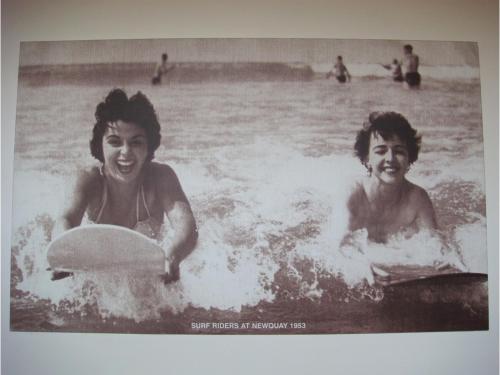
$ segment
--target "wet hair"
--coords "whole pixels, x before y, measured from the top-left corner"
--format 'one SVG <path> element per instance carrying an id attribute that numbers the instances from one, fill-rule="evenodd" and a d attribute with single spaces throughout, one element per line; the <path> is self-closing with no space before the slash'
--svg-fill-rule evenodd
<path id="1" fill-rule="evenodd" d="M 338 61 L 339 60 L 342 60 L 343 59 L 341 55 L 337 56 Z"/>
<path id="2" fill-rule="evenodd" d="M 356 155 L 364 165 L 367 161 L 369 151 L 371 134 L 380 135 L 384 140 L 388 140 L 394 136 L 398 136 L 406 145 L 408 150 L 409 163 L 411 164 L 417 160 L 421 142 L 421 138 L 411 126 L 405 117 L 398 113 L 390 112 L 374 112 L 370 113 L 368 121 L 363 124 L 363 129 L 358 132 L 354 147 Z"/>
<path id="3" fill-rule="evenodd" d="M 113 89 L 107 96 L 104 101 L 97 105 L 95 113 L 96 122 L 93 128 L 93 135 L 90 141 L 90 149 L 92 156 L 104 163 L 102 140 L 106 130 L 113 123 L 119 120 L 136 125 L 145 130 L 147 141 L 148 153 L 147 160 L 152 160 L 154 157 L 154 153 L 159 146 L 161 138 L 160 131 L 160 127 L 156 113 L 151 103 L 146 96 L 139 91 L 128 99 L 124 91 L 120 89 Z"/>
<path id="4" fill-rule="evenodd" d="M 403 46 L 404 50 L 409 51 L 410 53 L 414 50 L 413 49 L 412 45 L 408 44 L 407 44 Z"/>

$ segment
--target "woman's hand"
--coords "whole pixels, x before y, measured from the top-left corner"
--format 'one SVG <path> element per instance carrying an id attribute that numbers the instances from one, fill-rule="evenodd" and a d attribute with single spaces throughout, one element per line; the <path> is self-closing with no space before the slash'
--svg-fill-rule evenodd
<path id="1" fill-rule="evenodd" d="M 165 262 L 165 272 L 161 277 L 162 281 L 166 284 L 173 282 L 178 281 L 180 277 L 180 273 L 179 264 L 180 262 L 175 259 L 171 258 L 167 258 Z"/>
<path id="2" fill-rule="evenodd" d="M 51 281 L 54 281 L 66 278 L 74 275 L 73 274 L 72 272 L 63 271 L 51 270 L 51 268 L 48 268 L 47 271 L 52 271 L 51 276 Z"/>

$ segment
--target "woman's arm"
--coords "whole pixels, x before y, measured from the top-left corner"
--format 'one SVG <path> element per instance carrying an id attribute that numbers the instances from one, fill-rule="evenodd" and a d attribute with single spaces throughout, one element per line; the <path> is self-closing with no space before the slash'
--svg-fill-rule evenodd
<path id="1" fill-rule="evenodd" d="M 81 224 L 81 221 L 88 204 L 88 188 L 96 180 L 92 178 L 92 172 L 87 171 L 79 173 L 69 194 L 66 198 L 65 205 L 61 215 L 56 220 L 52 233 L 52 239 L 66 231 Z M 51 280 L 55 281 L 61 279 L 71 276 L 71 272 L 52 270 L 52 275 Z"/>
<path id="2" fill-rule="evenodd" d="M 157 183 L 157 189 L 165 212 L 170 223 L 174 230 L 174 234 L 172 239 L 167 248 L 164 248 L 167 258 L 165 282 L 175 281 L 179 279 L 179 264 L 183 260 L 192 252 L 196 244 L 198 235 L 195 220 L 189 203 L 182 189 L 178 179 L 175 173 L 169 166 L 163 165 L 158 165 L 158 171 L 155 171 Z"/>
<path id="3" fill-rule="evenodd" d="M 353 233 L 358 230 L 363 228 L 366 224 L 360 214 L 360 212 L 366 211 L 363 187 L 361 181 L 355 181 L 349 188 L 346 193 L 345 200 L 339 208 L 342 206 L 341 217 L 336 218 L 337 225 L 337 229 L 343 233 L 342 239 L 340 243 L 341 247 L 350 246 L 354 246 L 354 241 Z"/>
<path id="4" fill-rule="evenodd" d="M 52 234 L 52 238 L 61 233 L 67 230 L 80 225 L 84 213 L 88 204 L 88 193 L 89 187 L 94 179 L 92 171 L 85 171 L 78 174 L 73 186 L 70 190 L 70 194 L 66 197 L 63 210 L 61 214 L 57 219 Z"/>
<path id="5" fill-rule="evenodd" d="M 446 235 L 442 232 L 440 232 L 435 213 L 432 203 L 427 193 L 424 189 L 417 187 L 419 191 L 418 196 L 418 205 L 419 209 L 417 213 L 417 217 L 416 221 L 418 230 L 430 230 L 433 236 L 435 236 L 440 240 L 442 252 L 444 255 L 450 251 L 455 251 L 453 242 L 449 242 Z M 455 261 L 450 261 L 446 258 L 435 260 L 434 265 L 437 270 L 448 269 L 448 268 L 455 269 L 466 269 L 463 263 Z"/>

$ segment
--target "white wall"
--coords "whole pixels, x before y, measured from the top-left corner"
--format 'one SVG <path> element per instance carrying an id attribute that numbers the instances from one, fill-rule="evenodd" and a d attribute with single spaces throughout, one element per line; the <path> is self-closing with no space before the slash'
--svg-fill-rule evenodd
<path id="1" fill-rule="evenodd" d="M 345 1 L 337 0 L 290 1 L 268 0 L 173 1 L 99 0 L 3 0 L 2 6 L 2 301 L 2 373 L 9 374 L 136 374 L 159 371 L 172 374 L 195 373 L 241 374 L 276 373 L 296 374 L 324 371 L 342 374 L 354 373 L 363 374 L 498 374 L 498 71 L 498 2 L 491 0 L 422 0 L 418 1 L 388 0 Z M 57 40 L 155 38 L 163 37 L 303 37 L 479 41 L 487 182 L 489 271 L 490 281 L 490 332 L 395 334 L 288 336 L 227 336 L 123 335 L 9 332 L 8 318 L 9 290 L 10 225 L 12 194 L 12 169 L 19 46 L 21 40 Z"/>

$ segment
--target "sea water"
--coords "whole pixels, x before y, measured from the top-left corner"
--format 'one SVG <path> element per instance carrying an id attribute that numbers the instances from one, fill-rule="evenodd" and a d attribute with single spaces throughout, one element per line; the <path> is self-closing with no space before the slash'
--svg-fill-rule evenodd
<path id="1" fill-rule="evenodd" d="M 373 282 L 371 263 L 423 267 L 445 262 L 464 272 L 487 272 L 485 199 L 480 91 L 479 79 L 473 70 L 440 75 L 446 68 L 436 66 L 430 78 L 424 75 L 421 90 L 408 90 L 386 77 L 358 76 L 345 86 L 319 76 L 307 80 L 166 82 L 154 87 L 136 77 L 115 75 L 111 82 L 89 84 L 82 78 L 43 80 L 38 85 L 20 75 L 17 108 L 14 171 L 13 226 L 11 269 L 11 325 L 12 329 L 141 332 L 190 332 L 191 321 L 280 321 L 285 318 L 318 322 L 317 331 L 370 331 L 353 318 L 354 311 L 368 314 L 384 300 L 384 291 Z M 162 140 L 154 159 L 173 167 L 191 204 L 199 230 L 199 241 L 193 253 L 181 264 L 181 281 L 165 286 L 155 278 L 132 279 L 118 273 L 77 275 L 63 280 L 51 281 L 45 254 L 55 219 L 60 213 L 78 170 L 98 163 L 88 153 L 96 106 L 114 86 L 124 88 L 129 95 L 141 90 L 155 106 L 162 128 Z M 346 229 L 345 199 L 349 185 L 367 172 L 353 154 L 354 138 L 371 111 L 388 109 L 402 113 L 423 137 L 421 153 L 406 178 L 426 189 L 432 199 L 446 248 L 431 233 L 421 233 L 409 239 L 396 237 L 383 245 L 370 242 L 364 230 L 353 234 L 355 245 L 352 249 L 338 246 Z M 340 318 L 328 326 L 333 314 Z"/>

